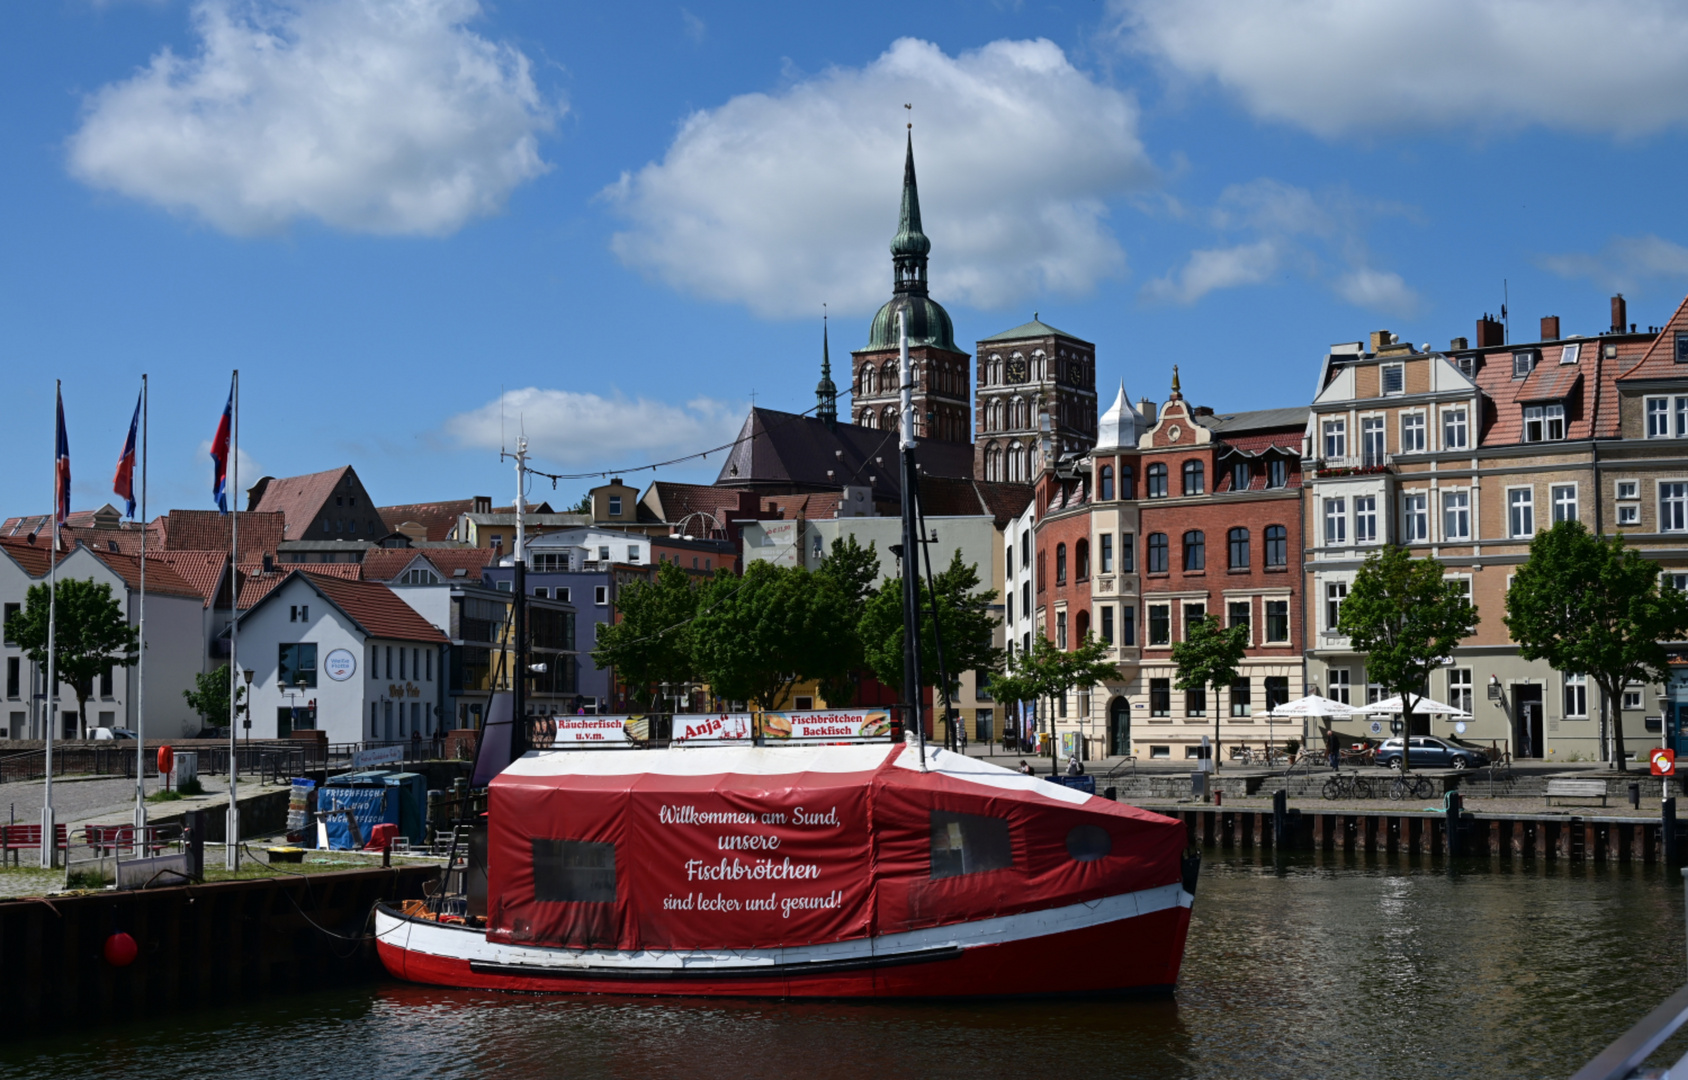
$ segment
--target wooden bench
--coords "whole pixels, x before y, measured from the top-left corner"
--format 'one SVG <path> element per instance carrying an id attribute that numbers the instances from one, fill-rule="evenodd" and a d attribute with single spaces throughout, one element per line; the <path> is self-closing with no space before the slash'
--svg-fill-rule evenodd
<path id="1" fill-rule="evenodd" d="M 26 851 L 38 851 L 41 845 L 41 825 L 0 825 L 0 863 L 9 858 L 16 865 L 21 865 L 21 852 Z M 66 850 L 68 837 L 66 824 L 55 824 L 56 847 L 60 850 Z"/>
<path id="2" fill-rule="evenodd" d="M 1608 795 L 1605 781 L 1590 779 L 1548 779 L 1546 787 L 1546 800 L 1548 805 L 1553 805 L 1554 798 L 1577 798 L 1586 799 L 1599 798 L 1601 806 L 1605 806 Z"/>

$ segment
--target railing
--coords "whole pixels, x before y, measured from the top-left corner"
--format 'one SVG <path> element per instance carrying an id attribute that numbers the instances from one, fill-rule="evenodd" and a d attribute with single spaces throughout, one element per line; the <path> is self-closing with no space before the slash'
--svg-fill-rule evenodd
<path id="1" fill-rule="evenodd" d="M 1688 1054 L 1663 1071 L 1642 1071 L 1649 1056 L 1688 1022 L 1688 986 L 1684 986 L 1617 1039 L 1573 1076 L 1572 1080 L 1637 1080 L 1644 1077 L 1654 1080 L 1688 1080 Z M 1688 867 L 1682 872 L 1685 888 L 1688 888 Z M 1688 895 L 1685 895 L 1685 913 L 1688 913 Z"/>
<path id="2" fill-rule="evenodd" d="M 56 748 L 53 753 L 53 776 L 58 777 L 72 775 L 98 775 L 134 777 L 136 753 L 133 742 L 119 742 L 110 747 L 78 747 Z M 0 759 L 0 783 L 34 781 L 46 777 L 46 750 L 34 750 L 13 754 Z M 156 760 L 149 756 L 144 762 L 147 776 L 157 776 Z"/>
<path id="3" fill-rule="evenodd" d="M 1350 473 L 1383 472 L 1393 468 L 1393 455 L 1386 452 L 1321 458 L 1315 460 L 1313 464 L 1315 472 L 1320 475 L 1338 475 Z"/>

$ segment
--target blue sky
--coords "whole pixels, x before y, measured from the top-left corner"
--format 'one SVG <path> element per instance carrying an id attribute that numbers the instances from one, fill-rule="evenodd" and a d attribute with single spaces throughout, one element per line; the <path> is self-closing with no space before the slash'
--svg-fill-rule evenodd
<path id="1" fill-rule="evenodd" d="M 1509 296 L 1515 338 L 1532 338 L 1538 317 L 1557 313 L 1569 334 L 1604 330 L 1609 293 L 1622 289 L 1638 324 L 1661 324 L 1688 290 L 1688 240 L 1679 201 L 1688 105 L 1688 13 L 1654 0 L 1512 2 L 1423 0 L 1112 0 L 1106 3 L 578 4 L 517 0 L 41 0 L 0 6 L 0 345 L 10 398 L 1 430 L 0 514 L 39 512 L 49 502 L 52 380 L 63 379 L 79 509 L 103 503 L 142 371 L 152 376 L 152 509 L 210 506 L 208 448 L 233 367 L 242 368 L 242 481 L 352 464 L 383 503 L 511 493 L 499 435 L 525 425 L 541 466 L 572 473 L 659 460 L 730 438 L 750 400 L 796 411 L 812 405 L 824 302 L 840 369 L 888 291 L 906 102 L 912 103 L 934 295 L 951 311 L 963 347 L 1038 313 L 1098 346 L 1098 381 L 1159 398 L 1177 362 L 1187 395 L 1223 411 L 1305 402 L 1325 346 L 1383 328 L 1442 347 Z M 713 463 L 653 475 L 707 482 Z"/>

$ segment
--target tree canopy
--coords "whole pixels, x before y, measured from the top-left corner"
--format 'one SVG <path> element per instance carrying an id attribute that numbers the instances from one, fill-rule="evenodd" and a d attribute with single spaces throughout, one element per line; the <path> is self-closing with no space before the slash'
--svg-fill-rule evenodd
<path id="1" fill-rule="evenodd" d="M 1221 715 L 1218 699 L 1218 691 L 1235 683 L 1238 677 L 1238 666 L 1245 657 L 1249 639 L 1248 626 L 1240 625 L 1224 628 L 1215 615 L 1195 620 L 1185 628 L 1184 640 L 1173 644 L 1171 656 L 1177 670 L 1176 688 L 1185 691 L 1212 689 L 1213 697 L 1209 702 L 1209 709 L 1214 717 L 1213 760 L 1216 766 L 1221 759 L 1219 732 Z"/>
<path id="2" fill-rule="evenodd" d="M 717 696 L 750 701 L 765 709 L 773 709 L 798 681 L 805 679 L 835 679 L 841 677 L 852 646 L 845 598 L 832 577 L 767 562 L 752 562 L 740 578 L 720 574 L 703 590 L 692 634 L 695 662 Z"/>
<path id="3" fill-rule="evenodd" d="M 1339 630 L 1349 637 L 1353 650 L 1366 656 L 1366 679 L 1403 698 L 1403 767 L 1410 765 L 1409 751 L 1414 702 L 1423 694 L 1430 675 L 1464 638 L 1474 633 L 1480 618 L 1467 596 L 1464 583 L 1446 578 L 1443 565 L 1433 558 L 1412 558 L 1403 546 L 1390 545 L 1367 556 L 1340 608 Z"/>
<path id="4" fill-rule="evenodd" d="M 964 562 L 958 549 L 947 568 L 932 577 L 930 590 L 922 579 L 920 597 L 920 660 L 922 685 L 938 686 L 937 642 L 934 625 L 941 631 L 944 666 L 953 683 L 967 670 L 989 670 L 997 665 L 999 650 L 992 644 L 997 622 L 990 609 L 996 597 L 994 590 L 981 589 L 977 567 Z M 858 628 L 862 650 L 877 680 L 901 692 L 903 688 L 903 654 L 904 642 L 903 589 L 901 579 L 887 577 L 866 600 Z M 938 618 L 933 621 L 934 593 Z"/>
<path id="5" fill-rule="evenodd" d="M 854 703 L 859 688 L 860 674 L 867 665 L 858 630 L 869 599 L 873 594 L 879 570 L 879 559 L 874 541 L 863 549 L 853 534 L 834 539 L 828 554 L 815 571 L 815 575 L 829 578 L 839 590 L 844 606 L 846 624 L 850 629 L 848 655 L 841 658 L 839 675 L 821 680 L 820 693 L 831 706 L 844 706 Z"/>
<path id="6" fill-rule="evenodd" d="M 677 686 L 699 679 L 694 652 L 692 619 L 697 614 L 700 591 L 689 574 L 676 563 L 663 561 L 656 567 L 654 580 L 633 582 L 621 588 L 617 600 L 618 621 L 601 626 L 591 658 L 598 669 L 613 667 L 618 680 L 627 687 L 630 696 L 643 696 L 662 684 Z"/>
<path id="7" fill-rule="evenodd" d="M 991 688 L 995 700 L 1011 702 L 1042 701 L 1047 702 L 1046 715 L 1053 717 L 1053 703 L 1075 689 L 1086 688 L 1118 677 L 1118 666 L 1106 658 L 1111 646 L 1088 634 L 1073 649 L 1062 651 L 1043 634 L 1035 634 L 1029 651 L 1023 650 L 1005 658 L 1000 673 L 993 678 Z M 1052 738 L 1050 752 L 1052 762 L 1056 760 L 1058 752 Z"/>
<path id="8" fill-rule="evenodd" d="M 1662 586 L 1658 566 L 1625 545 L 1621 536 L 1598 537 L 1577 521 L 1562 521 L 1534 537 L 1527 562 L 1518 567 L 1507 595 L 1505 623 L 1524 660 L 1545 660 L 1558 671 L 1589 676 L 1603 692 L 1603 710 L 1610 719 L 1618 770 L 1627 768 L 1620 703 L 1623 689 L 1630 681 L 1668 681 L 1668 658 L 1663 642 L 1688 638 L 1688 594 Z"/>
<path id="9" fill-rule="evenodd" d="M 189 705 L 201 718 L 206 727 L 225 727 L 230 719 L 229 699 L 230 665 L 225 662 L 213 671 L 199 673 L 194 676 L 195 686 L 193 690 L 183 690 L 182 695 Z M 236 702 L 243 714 L 246 710 L 246 687 L 240 684 L 236 689 Z"/>
<path id="10" fill-rule="evenodd" d="M 130 625 L 109 584 L 75 577 L 58 580 L 54 648 L 57 678 L 73 688 L 78 704 L 79 726 L 84 735 L 87 730 L 86 702 L 94 693 L 96 679 L 113 668 L 133 666 L 139 658 L 138 630 Z M 34 663 L 45 666 L 48 661 L 49 613 L 52 591 L 46 582 L 28 588 L 23 606 L 6 622 L 6 633 Z"/>

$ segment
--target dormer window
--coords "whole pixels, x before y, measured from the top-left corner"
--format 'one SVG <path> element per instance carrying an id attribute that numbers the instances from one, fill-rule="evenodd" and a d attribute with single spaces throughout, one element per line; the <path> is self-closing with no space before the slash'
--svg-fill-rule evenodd
<path id="1" fill-rule="evenodd" d="M 1526 406 L 1524 410 L 1524 442 L 1559 441 L 1565 439 L 1565 409 L 1562 403 L 1544 405 Z"/>
<path id="2" fill-rule="evenodd" d="M 1404 392 L 1404 365 L 1398 363 L 1381 365 L 1381 383 L 1382 393 L 1386 395 L 1400 394 Z"/>
<path id="3" fill-rule="evenodd" d="M 1675 363 L 1688 363 L 1688 332 L 1677 331 L 1674 338 L 1675 352 Z"/>
<path id="4" fill-rule="evenodd" d="M 1580 355 L 1580 344 L 1569 344 L 1562 347 L 1559 361 L 1561 365 L 1573 365 L 1577 363 Z"/>
<path id="5" fill-rule="evenodd" d="M 1527 377 L 1533 369 L 1535 361 L 1535 354 L 1530 351 L 1513 352 L 1513 378 L 1520 379 Z"/>

